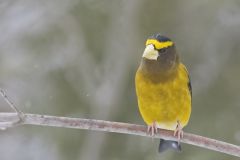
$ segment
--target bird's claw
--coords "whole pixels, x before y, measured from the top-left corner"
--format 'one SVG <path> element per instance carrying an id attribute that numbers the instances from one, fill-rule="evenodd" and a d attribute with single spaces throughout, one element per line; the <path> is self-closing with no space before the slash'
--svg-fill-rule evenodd
<path id="1" fill-rule="evenodd" d="M 179 121 L 177 121 L 177 125 L 175 131 L 174 132 L 174 136 L 177 136 L 178 140 L 178 144 L 180 144 L 180 141 L 183 137 L 183 132 L 182 127 Z"/>
<path id="2" fill-rule="evenodd" d="M 148 133 L 152 136 L 154 136 L 158 131 L 158 126 L 156 122 L 154 122 L 150 125 L 148 125 L 147 129 L 147 133 Z"/>

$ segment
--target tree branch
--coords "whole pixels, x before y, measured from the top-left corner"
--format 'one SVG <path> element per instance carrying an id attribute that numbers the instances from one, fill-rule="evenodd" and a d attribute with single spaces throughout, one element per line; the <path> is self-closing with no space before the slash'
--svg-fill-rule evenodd
<path id="1" fill-rule="evenodd" d="M 133 124 L 124 123 L 107 121 L 90 119 L 75 118 L 63 117 L 50 116 L 46 115 L 30 114 L 24 114 L 24 119 L 20 121 L 17 113 L 5 113 L 1 112 L 0 115 L 0 127 L 2 129 L 14 126 L 13 123 L 18 122 L 17 125 L 34 125 L 47 126 L 67 128 L 84 129 L 89 130 L 100 131 L 120 133 L 126 134 L 143 136 L 147 137 L 151 137 L 147 132 L 147 127 L 145 126 Z M 201 147 L 235 156 L 240 157 L 240 146 L 238 146 L 224 142 L 188 133 L 184 132 L 184 136 L 181 140 L 181 142 Z M 177 140 L 177 138 L 173 136 L 173 131 L 159 129 L 157 134 L 152 138 L 163 138 L 169 140 Z"/>
<path id="2" fill-rule="evenodd" d="M 159 129 L 157 134 L 154 135 L 154 137 L 150 136 L 147 132 L 147 127 L 140 125 L 108 121 L 89 119 L 61 117 L 45 115 L 31 114 L 26 114 L 20 111 L 9 98 L 0 87 L 0 93 L 4 99 L 9 105 L 16 113 L 8 113 L 0 112 L 0 129 L 5 130 L 6 128 L 13 127 L 19 125 L 34 125 L 47 126 L 67 128 L 84 129 L 89 130 L 110 132 L 121 133 L 125 134 L 136 135 L 154 138 L 162 138 L 168 140 L 173 140 L 177 141 L 177 137 L 173 136 L 173 131 L 161 129 Z M 181 142 L 220 152 L 235 156 L 240 157 L 240 146 L 235 145 L 201 136 L 188 133 L 184 133 L 184 136 L 181 140 Z"/>

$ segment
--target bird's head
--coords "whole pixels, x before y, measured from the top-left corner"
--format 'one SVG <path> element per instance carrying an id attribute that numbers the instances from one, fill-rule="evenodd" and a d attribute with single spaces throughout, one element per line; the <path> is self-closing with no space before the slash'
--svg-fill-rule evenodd
<path id="1" fill-rule="evenodd" d="M 175 47 L 174 43 L 168 38 L 159 34 L 155 34 L 147 39 L 146 43 L 146 47 L 142 56 L 143 60 L 147 66 L 146 67 L 154 68 L 154 70 L 160 70 L 165 69 L 163 70 L 174 68 L 174 67 L 178 62 L 178 56 Z"/>

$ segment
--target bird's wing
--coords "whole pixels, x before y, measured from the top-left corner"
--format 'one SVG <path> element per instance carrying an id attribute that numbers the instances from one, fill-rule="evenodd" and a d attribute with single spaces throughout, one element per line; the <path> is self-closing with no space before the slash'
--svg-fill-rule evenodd
<path id="1" fill-rule="evenodd" d="M 183 63 L 182 65 L 183 67 L 186 72 L 186 73 L 188 76 L 188 85 L 187 83 L 188 87 L 191 97 L 192 99 L 192 88 L 190 76 L 188 71 L 185 65 Z"/>
<path id="2" fill-rule="evenodd" d="M 188 86 L 191 96 L 192 99 L 192 87 L 190 77 L 188 73 L 188 80 L 189 78 L 188 84 Z"/>

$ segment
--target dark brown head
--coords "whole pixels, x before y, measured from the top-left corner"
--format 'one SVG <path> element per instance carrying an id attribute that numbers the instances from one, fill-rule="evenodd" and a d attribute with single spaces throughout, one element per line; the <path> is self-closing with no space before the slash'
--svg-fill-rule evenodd
<path id="1" fill-rule="evenodd" d="M 142 56 L 141 68 L 146 71 L 150 73 L 169 73 L 174 72 L 176 68 L 179 63 L 179 60 L 174 43 L 168 38 L 159 34 L 157 34 L 148 38 L 146 42 L 146 47 Z"/>

